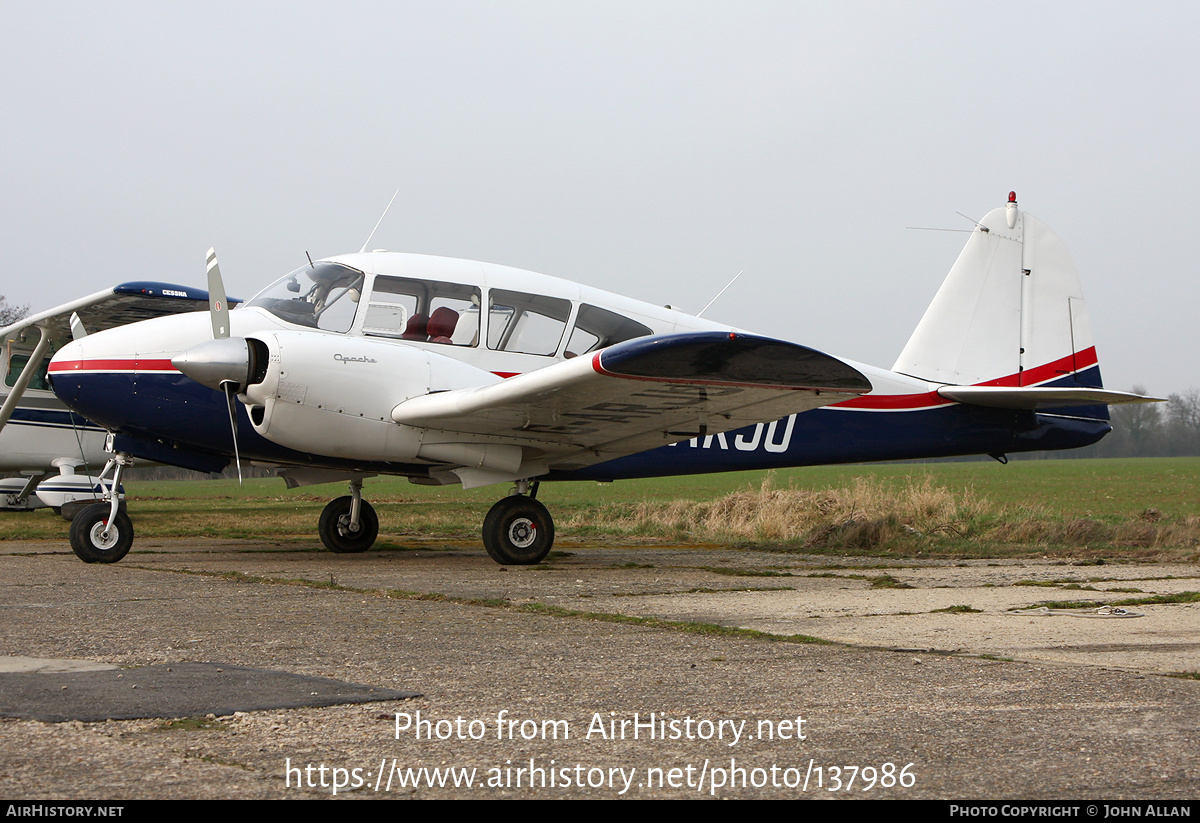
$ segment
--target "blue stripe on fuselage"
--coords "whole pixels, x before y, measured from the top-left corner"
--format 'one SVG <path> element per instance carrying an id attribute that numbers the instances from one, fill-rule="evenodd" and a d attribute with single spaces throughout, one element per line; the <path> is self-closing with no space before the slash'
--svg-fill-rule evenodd
<path id="1" fill-rule="evenodd" d="M 61 410 L 18 407 L 14 411 L 8 423 L 12 424 L 52 428 L 62 428 L 95 431 L 103 431 L 100 427 L 86 420 L 78 414 L 65 409 Z"/>

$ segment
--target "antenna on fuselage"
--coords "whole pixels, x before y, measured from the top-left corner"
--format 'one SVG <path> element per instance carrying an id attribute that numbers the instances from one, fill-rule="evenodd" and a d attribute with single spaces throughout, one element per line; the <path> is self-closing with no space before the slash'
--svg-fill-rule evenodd
<path id="1" fill-rule="evenodd" d="M 948 228 L 932 227 L 905 227 L 909 230 L 919 230 L 942 231 L 968 233 L 973 233 L 973 230 Z"/>
<path id="2" fill-rule="evenodd" d="M 937 227 L 915 227 L 909 226 L 905 229 L 914 230 L 920 230 L 943 231 L 967 233 L 973 233 L 973 230 Z M 959 211 L 955 211 L 957 215 L 975 224 L 976 228 L 984 232 L 989 232 L 988 228 L 978 221 Z"/>
<path id="3" fill-rule="evenodd" d="M 961 212 L 956 211 L 956 214 L 970 221 L 975 224 L 978 229 L 986 233 L 990 230 L 980 222 L 976 220 Z"/>
<path id="4" fill-rule="evenodd" d="M 696 317 L 700 317 L 722 294 L 732 286 L 735 281 L 744 273 L 744 268 L 715 296 L 709 302 L 701 311 L 696 314 Z"/>
<path id="5" fill-rule="evenodd" d="M 383 220 L 399 192 L 399 187 L 385 208 L 383 213 L 375 225 L 375 226 L 360 250 L 360 253 L 365 253 L 370 242 L 382 221 Z"/>

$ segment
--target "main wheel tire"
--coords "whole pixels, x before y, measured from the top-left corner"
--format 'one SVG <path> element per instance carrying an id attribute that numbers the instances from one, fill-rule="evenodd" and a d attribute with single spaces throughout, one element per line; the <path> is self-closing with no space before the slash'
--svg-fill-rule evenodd
<path id="1" fill-rule="evenodd" d="M 357 530 L 352 530 L 350 524 L 352 497 L 344 496 L 332 501 L 327 505 L 320 516 L 318 528 L 322 543 L 331 551 L 337 553 L 358 553 L 368 550 L 376 540 L 379 530 L 378 516 L 370 503 L 365 500 L 360 501 L 359 523 Z"/>
<path id="2" fill-rule="evenodd" d="M 131 548 L 134 535 L 132 524 L 125 512 L 118 510 L 114 523 L 108 524 L 111 504 L 102 502 L 90 505 L 78 512 L 71 521 L 70 538 L 72 550 L 83 561 L 89 563 L 115 563 L 122 559 Z"/>
<path id="3" fill-rule="evenodd" d="M 554 538 L 554 526 L 552 518 L 545 506 L 536 500 L 523 495 L 514 495 L 501 500 L 494 505 L 485 518 L 482 531 L 484 545 L 490 557 L 502 565 L 532 565 L 541 562 L 551 550 Z"/>

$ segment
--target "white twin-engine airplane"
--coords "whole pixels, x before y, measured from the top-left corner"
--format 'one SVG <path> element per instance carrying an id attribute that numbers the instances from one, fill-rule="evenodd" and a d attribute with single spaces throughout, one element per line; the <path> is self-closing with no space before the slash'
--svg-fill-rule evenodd
<path id="1" fill-rule="evenodd" d="M 540 480 L 598 480 L 909 458 L 1073 448 L 1096 442 L 1109 431 L 1107 404 L 1150 399 L 1103 389 L 1077 273 L 1060 239 L 1010 199 L 980 222 L 891 371 L 845 361 L 808 348 L 552 277 L 480 262 L 384 252 L 349 254 L 316 261 L 286 275 L 236 311 L 228 312 L 214 253 L 209 254 L 210 312 L 150 320 L 80 337 L 59 350 L 48 367 L 53 390 L 68 406 L 108 430 L 114 486 L 135 458 L 211 471 L 241 460 L 276 466 L 290 487 L 348 479 L 351 494 L 332 500 L 319 519 L 320 538 L 334 552 L 364 552 L 376 540 L 379 519 L 361 492 L 364 477 L 399 474 L 421 484 L 515 484 L 483 519 L 483 541 L 489 555 L 501 564 L 536 564 L 550 552 L 554 521 L 536 497 Z M 111 497 L 76 514 L 71 529 L 72 549 L 86 562 L 116 562 L 134 540 L 130 519 Z"/>

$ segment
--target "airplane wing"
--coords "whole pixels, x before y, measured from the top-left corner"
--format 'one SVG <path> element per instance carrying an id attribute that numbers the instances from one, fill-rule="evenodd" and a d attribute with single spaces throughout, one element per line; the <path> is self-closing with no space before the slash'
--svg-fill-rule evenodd
<path id="1" fill-rule="evenodd" d="M 32 315 L 0 329 L 0 341 L 6 341 L 10 351 L 15 343 L 31 350 L 21 374 L 16 377 L 0 411 L 0 431 L 4 427 L 46 355 L 73 337 L 163 315 L 196 311 L 208 307 L 208 293 L 202 290 L 172 284 L 146 281 L 125 283 Z M 227 301 L 232 305 L 241 301 L 231 298 Z"/>
<path id="2" fill-rule="evenodd" d="M 796 344 L 733 332 L 703 332 L 636 338 L 594 353 L 481 387 L 440 392 L 405 400 L 392 410 L 393 421 L 429 430 L 426 442 L 439 438 L 452 443 L 456 435 L 486 436 L 490 442 L 518 445 L 553 469 L 569 470 L 691 438 L 732 430 L 845 400 L 871 391 L 871 384 L 860 372 L 836 358 Z"/>
<path id="3" fill-rule="evenodd" d="M 12 338 L 33 327 L 44 328 L 53 339 L 71 337 L 71 313 L 77 314 L 87 332 L 94 332 L 158 316 L 199 310 L 208 308 L 208 293 L 203 290 L 161 282 L 138 281 L 125 283 L 29 316 L 0 330 L 0 339 Z M 238 299 L 230 298 L 228 302 L 232 305 L 239 303 Z"/>

